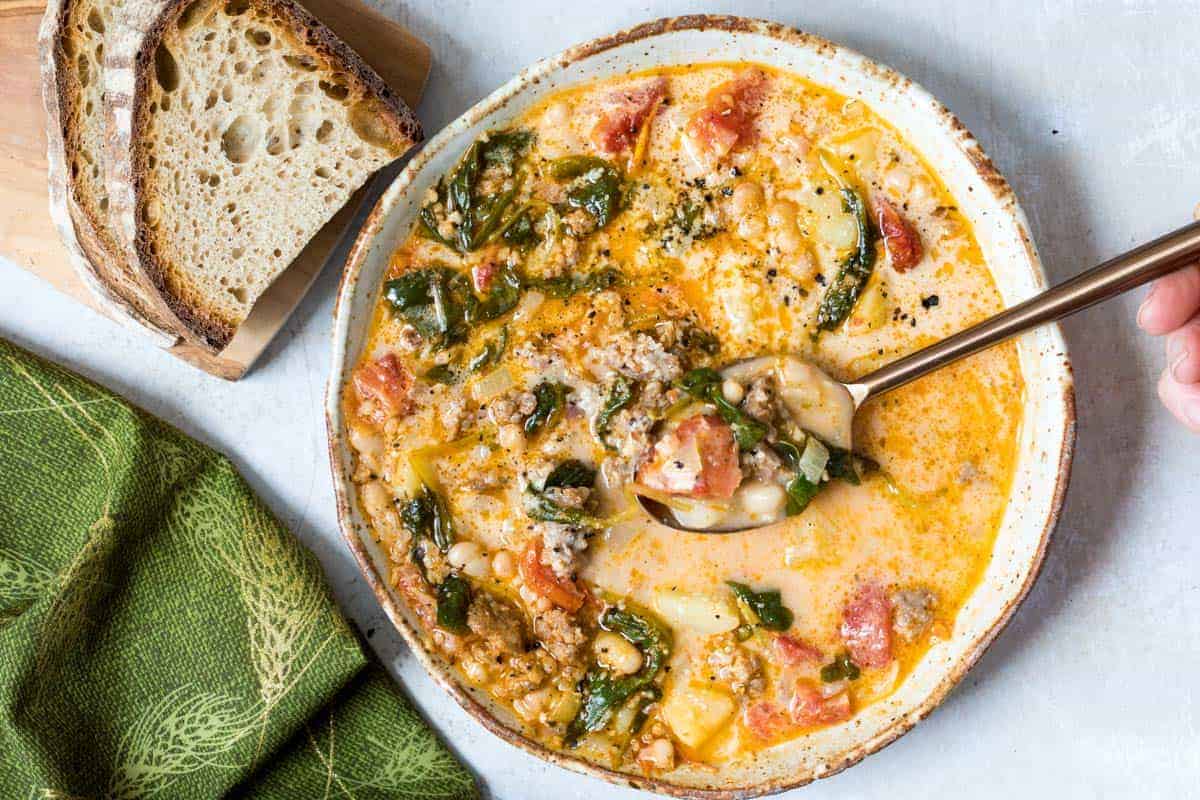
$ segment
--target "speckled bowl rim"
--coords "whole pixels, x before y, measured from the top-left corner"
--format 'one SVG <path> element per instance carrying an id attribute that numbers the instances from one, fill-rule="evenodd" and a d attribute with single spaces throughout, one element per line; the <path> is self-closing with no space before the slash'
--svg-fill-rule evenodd
<path id="1" fill-rule="evenodd" d="M 576 46 L 531 65 L 443 129 L 416 154 L 381 197 L 357 237 L 347 259 L 334 312 L 333 359 L 326 394 L 326 422 L 340 529 L 366 580 L 388 616 L 432 678 L 456 700 L 463 709 L 494 735 L 540 759 L 617 784 L 695 800 L 738 800 L 790 790 L 837 773 L 890 744 L 933 711 L 978 660 L 1011 618 L 1039 574 L 1052 532 L 1058 520 L 1069 479 L 1075 436 L 1075 411 L 1073 381 L 1065 345 L 1058 325 L 1046 326 L 1057 358 L 1061 359 L 1062 441 L 1057 444 L 1058 459 L 1054 486 L 1038 543 L 1023 583 L 986 629 L 912 712 L 896 717 L 890 726 L 809 773 L 731 788 L 699 788 L 608 769 L 570 754 L 549 749 L 502 723 L 453 676 L 451 665 L 427 649 L 416 627 L 409 621 L 365 547 L 352 503 L 347 444 L 344 437 L 341 407 L 342 387 L 357 354 L 346 354 L 351 326 L 369 325 L 369 319 L 352 320 L 352 298 L 360 291 L 376 291 L 376 286 L 360 287 L 358 280 L 366 255 L 394 202 L 433 157 L 451 141 L 537 83 L 576 62 L 626 44 L 683 31 L 721 31 L 770 37 L 785 45 L 848 58 L 870 77 L 888 82 L 936 115 L 1020 233 L 1036 287 L 1045 288 L 1045 277 L 1024 216 L 1011 189 L 966 127 L 928 92 L 899 73 L 824 38 L 772 22 L 731 16 L 693 15 L 656 20 Z"/>

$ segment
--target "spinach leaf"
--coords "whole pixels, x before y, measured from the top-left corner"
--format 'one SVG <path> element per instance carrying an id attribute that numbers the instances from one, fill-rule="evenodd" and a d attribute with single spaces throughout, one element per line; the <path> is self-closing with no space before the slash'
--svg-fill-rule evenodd
<path id="1" fill-rule="evenodd" d="M 566 194 L 567 204 L 573 208 L 582 208 L 595 220 L 597 228 L 602 228 L 619 212 L 624 188 L 623 172 L 611 162 L 596 157 L 576 155 L 558 159 L 551 163 L 551 173 L 557 180 L 572 180 Z"/>
<path id="2" fill-rule="evenodd" d="M 826 468 L 831 478 L 841 479 L 853 485 L 859 485 L 866 474 L 878 470 L 879 466 L 877 462 L 865 456 L 826 444 L 830 454 L 829 460 Z"/>
<path id="3" fill-rule="evenodd" d="M 458 372 L 451 363 L 447 363 L 434 366 L 424 373 L 423 377 L 431 381 L 448 385 L 453 385 L 459 382 L 460 376 Z"/>
<path id="4" fill-rule="evenodd" d="M 412 535 L 414 539 L 429 537 L 442 552 L 448 551 L 454 540 L 454 534 L 452 521 L 442 499 L 427 486 L 422 486 L 421 492 L 405 503 L 401 510 L 401 519 L 404 526 Z"/>
<path id="5" fill-rule="evenodd" d="M 621 272 L 613 267 L 605 267 L 586 274 L 567 274 L 552 278 L 527 279 L 526 283 L 532 288 L 536 288 L 549 296 L 561 299 L 567 299 L 579 293 L 586 293 L 590 294 L 605 290 L 619 283 L 621 279 Z"/>
<path id="6" fill-rule="evenodd" d="M 825 485 L 808 480 L 800 471 L 803 448 L 788 437 L 780 435 L 777 441 L 771 444 L 772 448 L 795 474 L 785 487 L 788 495 L 787 512 L 789 516 L 801 513 Z M 830 479 L 839 479 L 854 485 L 860 484 L 862 476 L 879 467 L 877 463 L 868 458 L 830 445 L 809 434 L 830 453 L 825 469 Z"/>
<path id="7" fill-rule="evenodd" d="M 392 308 L 416 328 L 423 337 L 442 347 L 464 340 L 468 331 L 464 316 L 464 306 L 471 293 L 467 276 L 444 267 L 431 267 L 405 273 L 398 278 L 386 282 L 384 296 Z"/>
<path id="8" fill-rule="evenodd" d="M 512 188 L 496 194 L 481 196 L 478 185 L 482 173 L 488 166 L 500 166 L 509 174 L 513 173 L 533 140 L 533 134 L 525 129 L 495 132 L 474 142 L 468 149 L 447 180 L 438 182 L 436 201 L 425 206 L 420 213 L 421 228 L 425 235 L 464 253 L 476 249 L 503 226 L 505 213 L 517 195 L 516 180 Z M 458 212 L 462 217 L 452 241 L 438 231 L 437 205 L 447 214 Z"/>
<path id="9" fill-rule="evenodd" d="M 831 683 L 843 680 L 857 680 L 861 674 L 860 668 L 852 661 L 848 652 L 842 652 L 829 664 L 823 666 L 820 671 L 821 681 Z"/>
<path id="10" fill-rule="evenodd" d="M 765 590 L 761 592 L 756 592 L 748 585 L 733 581 L 725 581 L 736 597 L 748 606 L 759 619 L 761 625 L 771 630 L 784 631 L 790 628 L 794 620 L 794 615 L 782 602 L 779 590 Z"/>
<path id="11" fill-rule="evenodd" d="M 453 632 L 464 633 L 468 631 L 467 617 L 470 600 L 470 584 L 453 572 L 438 585 L 436 592 L 436 622 L 439 627 Z"/>
<path id="12" fill-rule="evenodd" d="M 697 368 L 686 373 L 677 381 L 676 386 L 693 397 L 716 406 L 718 414 L 732 429 L 734 437 L 740 449 L 744 451 L 753 449 L 767 434 L 767 425 L 745 413 L 741 409 L 725 400 L 721 390 L 722 376 L 711 368 Z"/>
<path id="13" fill-rule="evenodd" d="M 844 210 L 854 215 L 858 230 L 857 246 L 843 262 L 826 292 L 818 309 L 817 324 L 819 330 L 833 330 L 840 326 L 851 313 L 872 272 L 876 257 L 874 227 L 869 218 L 865 203 L 855 189 L 845 188 L 841 190 Z"/>
<path id="14" fill-rule="evenodd" d="M 523 497 L 523 507 L 526 513 L 530 518 L 541 521 L 553 522 L 569 525 L 594 527 L 599 524 L 597 519 L 584 508 L 566 507 L 559 504 L 548 498 L 540 491 L 530 485 L 526 487 Z"/>
<path id="15" fill-rule="evenodd" d="M 543 381 L 534 388 L 533 393 L 536 399 L 536 405 L 534 410 L 524 422 L 524 429 L 527 436 L 531 436 L 541 430 L 552 428 L 559 420 L 565 408 L 567 394 L 571 391 L 570 387 L 560 383 L 554 383 Z"/>
<path id="16" fill-rule="evenodd" d="M 440 178 L 435 188 L 436 200 L 422 208 L 419 214 L 419 233 L 426 238 L 436 241 L 452 249 L 456 249 L 456 241 L 442 236 L 439 230 L 439 222 L 434 210 L 437 205 L 445 206 L 447 195 L 445 180 Z"/>
<path id="17" fill-rule="evenodd" d="M 617 449 L 607 441 L 612 419 L 616 413 L 630 405 L 634 399 L 637 383 L 629 378 L 618 374 L 601 409 L 594 420 L 593 426 L 596 436 L 607 449 L 612 450 Z"/>
<path id="18" fill-rule="evenodd" d="M 473 374 L 490 365 L 498 364 L 507 348 L 508 338 L 508 329 L 506 325 L 502 327 L 499 335 L 485 343 L 484 347 L 468 363 L 468 371 Z"/>
<path id="19" fill-rule="evenodd" d="M 520 277 L 510 265 L 503 265 L 492 279 L 489 293 L 481 298 L 473 293 L 467 298 L 464 317 L 467 324 L 474 325 L 496 319 L 512 310 L 518 304 L 522 287 L 522 282 Z"/>
<path id="20" fill-rule="evenodd" d="M 571 525 L 594 527 L 600 524 L 589 508 L 590 502 L 583 507 L 565 506 L 546 496 L 546 490 L 553 488 L 572 488 L 593 487 L 597 471 L 575 459 L 570 459 L 557 465 L 547 477 L 540 489 L 531 484 L 526 486 L 523 496 L 523 506 L 527 515 L 533 519 Z"/>
<path id="21" fill-rule="evenodd" d="M 795 473 L 786 485 L 785 490 L 787 495 L 786 514 L 792 516 L 799 514 L 806 508 L 820 491 L 822 484 L 814 483 L 801 473 Z"/>
<path id="22" fill-rule="evenodd" d="M 668 660 L 673 645 L 670 632 L 646 612 L 639 613 L 610 607 L 602 616 L 600 622 L 602 628 L 619 634 L 642 652 L 644 664 L 636 674 L 619 677 L 595 664 L 590 668 L 583 682 L 583 702 L 577 715 L 568 726 L 565 737 L 566 744 L 573 746 L 586 734 L 601 730 L 608 725 L 615 711 L 640 692 L 648 692 L 651 699 L 657 696 L 658 690 L 653 681 Z M 635 721 L 634 730 L 639 726 Z"/>
<path id="23" fill-rule="evenodd" d="M 594 429 L 597 437 L 609 451 L 616 448 L 608 443 L 607 436 L 610 430 L 612 418 L 616 413 L 630 405 L 634 398 L 637 387 L 636 382 L 622 375 L 617 375 L 602 408 L 595 418 Z"/>
<path id="24" fill-rule="evenodd" d="M 515 213 L 500 231 L 500 238 L 507 244 L 522 248 L 525 248 L 539 241 L 540 237 L 536 232 L 530 210 L 525 208 Z"/>
<path id="25" fill-rule="evenodd" d="M 596 476 L 596 470 L 575 459 L 569 459 L 557 465 L 548 475 L 543 486 L 543 490 L 554 487 L 571 488 L 593 487 Z"/>

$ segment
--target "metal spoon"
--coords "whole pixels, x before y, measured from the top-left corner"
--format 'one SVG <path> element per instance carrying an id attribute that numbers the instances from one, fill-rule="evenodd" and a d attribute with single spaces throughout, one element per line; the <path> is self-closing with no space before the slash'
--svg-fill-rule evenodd
<path id="1" fill-rule="evenodd" d="M 853 400 L 856 411 L 869 399 L 901 386 L 951 363 L 1044 324 L 1056 321 L 1182 268 L 1200 259 L 1200 224 L 1199 220 L 1105 262 L 1038 295 L 937 343 L 906 356 L 851 383 L 842 384 Z M 638 502 L 657 521 L 673 529 L 710 534 L 727 534 L 777 524 L 778 520 L 738 528 L 700 529 L 681 526 L 666 505 L 638 493 Z"/>

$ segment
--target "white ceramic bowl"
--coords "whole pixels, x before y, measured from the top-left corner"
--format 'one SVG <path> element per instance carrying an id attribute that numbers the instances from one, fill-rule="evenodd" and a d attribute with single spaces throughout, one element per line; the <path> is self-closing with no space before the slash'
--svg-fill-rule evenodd
<path id="1" fill-rule="evenodd" d="M 341 389 L 359 357 L 391 252 L 410 229 L 425 190 L 453 165 L 478 134 L 504 124 L 534 102 L 565 86 L 667 64 L 742 60 L 762 63 L 800 75 L 864 102 L 900 130 L 942 178 L 970 221 L 1005 303 L 1014 304 L 1044 289 L 1044 277 L 1025 219 L 1009 187 L 965 127 L 926 91 L 896 72 L 826 40 L 770 23 L 731 17 L 694 16 L 660 20 L 585 44 L 528 68 L 445 128 L 416 155 L 381 198 L 350 253 L 336 303 L 332 367 L 326 401 L 331 460 L 342 531 L 383 607 L 431 674 L 467 711 L 498 736 L 542 758 L 616 782 L 685 797 L 747 797 L 783 790 L 835 773 L 888 744 L 929 713 L 972 666 L 1014 612 L 1038 573 L 1067 485 L 1074 434 L 1073 387 L 1065 345 L 1056 325 L 1023 336 L 1018 345 L 1026 390 L 1019 456 L 1011 497 L 983 583 L 960 611 L 952 638 L 933 646 L 891 698 L 868 707 L 848 722 L 766 751 L 753 762 L 718 772 L 684 767 L 660 781 L 614 772 L 562 753 L 552 752 L 521 735 L 519 722 L 510 714 L 460 685 L 444 660 L 421 643 L 413 616 L 387 585 L 385 559 L 370 537 L 351 482 L 352 464 L 340 405 Z"/>

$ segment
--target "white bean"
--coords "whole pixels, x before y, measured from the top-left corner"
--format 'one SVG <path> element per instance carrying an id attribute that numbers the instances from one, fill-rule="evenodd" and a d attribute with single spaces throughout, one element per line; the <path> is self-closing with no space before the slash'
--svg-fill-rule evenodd
<path id="1" fill-rule="evenodd" d="M 804 241 L 797 224 L 798 207 L 790 201 L 784 200 L 777 200 L 768 209 L 767 220 L 774 236 L 774 241 L 779 250 L 785 253 L 795 253 L 803 247 Z"/>
<path id="2" fill-rule="evenodd" d="M 485 554 L 466 563 L 462 569 L 466 575 L 476 578 L 484 578 L 489 575 L 491 567 L 491 561 Z"/>
<path id="3" fill-rule="evenodd" d="M 643 657 L 640 651 L 632 644 L 618 634 L 608 631 L 601 631 L 596 637 L 593 646 L 596 657 L 597 663 L 616 673 L 626 675 L 633 674 L 641 668 L 643 661 Z"/>
<path id="4" fill-rule="evenodd" d="M 745 394 L 745 387 L 740 383 L 731 379 L 727 379 L 722 382 L 721 388 L 724 399 L 728 402 L 734 405 L 739 405 Z"/>
<path id="5" fill-rule="evenodd" d="M 514 555 L 509 550 L 500 550 L 493 558 L 491 566 L 492 571 L 498 578 L 505 579 L 512 578 L 516 573 L 516 563 Z"/>
<path id="6" fill-rule="evenodd" d="M 637 761 L 642 764 L 658 770 L 670 770 L 674 765 L 674 748 L 672 742 L 666 738 L 660 738 L 651 741 L 638 752 Z"/>
<path id="7" fill-rule="evenodd" d="M 737 491 L 738 496 L 741 506 L 752 516 L 771 518 L 781 515 L 786 504 L 787 496 L 784 488 L 774 483 L 764 483 L 755 481 L 743 484 Z"/>
<path id="8" fill-rule="evenodd" d="M 399 532 L 399 520 L 392 502 L 392 495 L 380 481 L 372 481 L 362 486 L 360 495 L 364 509 L 378 531 L 394 535 Z"/>
<path id="9" fill-rule="evenodd" d="M 447 554 L 447 559 L 453 567 L 461 569 L 471 562 L 482 556 L 482 548 L 478 543 L 471 541 L 463 541 L 455 544 L 451 547 Z"/>

